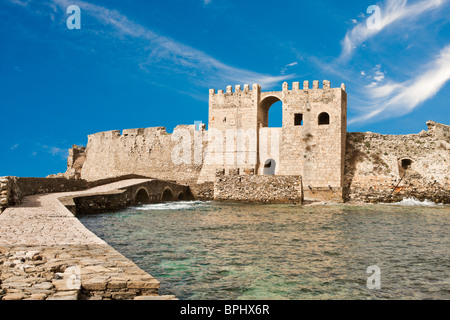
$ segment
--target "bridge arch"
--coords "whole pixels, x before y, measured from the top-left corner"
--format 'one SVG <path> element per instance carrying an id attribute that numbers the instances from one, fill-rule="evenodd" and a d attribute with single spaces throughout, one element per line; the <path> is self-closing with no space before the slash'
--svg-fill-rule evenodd
<path id="1" fill-rule="evenodd" d="M 170 187 L 166 187 L 162 193 L 161 196 L 161 201 L 173 201 L 174 199 L 174 197 L 172 189 Z"/>
<path id="2" fill-rule="evenodd" d="M 148 191 L 144 188 L 141 188 L 136 192 L 135 197 L 135 204 L 146 204 L 150 203 L 150 199 Z"/>

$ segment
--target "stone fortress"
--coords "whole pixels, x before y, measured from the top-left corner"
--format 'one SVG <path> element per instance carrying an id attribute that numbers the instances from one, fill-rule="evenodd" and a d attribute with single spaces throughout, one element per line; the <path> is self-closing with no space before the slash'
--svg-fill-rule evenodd
<path id="1" fill-rule="evenodd" d="M 428 131 L 406 135 L 387 135 L 346 131 L 347 97 L 345 86 L 331 88 L 329 81 L 323 81 L 322 89 L 315 80 L 312 89 L 306 80 L 301 88 L 299 82 L 284 83 L 281 91 L 263 92 L 260 85 L 227 87 L 225 91 L 209 91 L 209 128 L 204 124 L 178 125 L 170 135 L 164 127 L 102 132 L 89 135 L 87 147 L 74 146 L 69 151 L 66 173 L 42 178 L 0 177 L 0 300 L 73 300 L 77 299 L 110 300 L 173 300 L 175 296 L 159 296 L 159 282 L 83 226 L 76 216 L 80 214 L 109 212 L 138 204 L 194 199 L 267 203 L 349 202 L 354 203 L 398 202 L 406 198 L 428 199 L 438 203 L 450 204 L 450 126 L 428 121 Z M 282 128 L 268 127 L 269 108 L 279 100 L 282 104 Z"/>
<path id="2" fill-rule="evenodd" d="M 263 92 L 260 85 L 228 86 L 225 91 L 210 89 L 209 94 L 209 122 L 207 131 L 205 125 L 178 125 L 170 135 L 164 127 L 102 132 L 89 135 L 86 148 L 74 146 L 70 151 L 67 173 L 58 175 L 71 179 L 81 179 L 92 181 L 108 178 L 115 178 L 131 174 L 174 182 L 189 186 L 194 199 L 230 200 L 269 203 L 315 201 L 350 202 L 393 202 L 412 197 L 422 200 L 427 199 L 440 203 L 450 203 L 450 126 L 428 121 L 428 131 L 407 135 L 384 135 L 372 133 L 347 133 L 347 95 L 344 83 L 339 88 L 332 88 L 330 82 L 325 80 L 319 88 L 319 81 L 313 81 L 312 88 L 307 80 L 300 88 L 300 82 L 284 83 L 281 91 Z M 268 127 L 269 108 L 277 101 L 282 101 L 282 128 Z"/>

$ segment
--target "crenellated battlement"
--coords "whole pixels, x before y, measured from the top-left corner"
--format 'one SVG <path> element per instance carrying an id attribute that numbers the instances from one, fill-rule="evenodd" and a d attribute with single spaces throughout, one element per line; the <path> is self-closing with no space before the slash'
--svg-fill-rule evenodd
<path id="1" fill-rule="evenodd" d="M 331 86 L 331 82 L 328 80 L 322 80 L 322 87 L 319 86 L 320 81 L 316 80 L 312 80 L 312 88 L 310 85 L 310 81 L 306 80 L 303 83 L 302 87 L 300 86 L 300 82 L 293 82 L 290 86 L 288 82 L 284 82 L 282 86 L 282 91 L 297 91 L 304 90 L 302 91 L 317 90 L 328 90 L 332 89 Z M 250 88 L 250 84 L 244 84 L 244 86 L 239 85 L 231 86 L 233 85 L 228 85 L 225 90 L 221 89 L 221 90 L 211 89 L 209 91 L 210 96 L 219 95 L 231 94 L 236 93 L 258 91 L 262 90 L 260 84 L 253 84 Z M 342 83 L 340 88 L 345 92 L 345 84 Z"/>
<path id="2" fill-rule="evenodd" d="M 235 85 L 234 90 L 232 85 L 228 85 L 225 90 L 217 90 L 217 94 L 215 89 L 210 89 L 209 91 L 210 95 L 215 95 L 215 94 L 219 95 L 226 94 L 242 92 L 250 92 L 257 89 L 260 86 L 257 84 L 253 84 L 253 86 L 251 88 L 249 84 L 244 84 L 243 88 L 241 85 Z"/>

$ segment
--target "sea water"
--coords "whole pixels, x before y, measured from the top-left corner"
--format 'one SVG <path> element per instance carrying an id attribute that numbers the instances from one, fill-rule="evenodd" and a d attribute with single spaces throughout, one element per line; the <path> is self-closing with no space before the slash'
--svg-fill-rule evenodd
<path id="1" fill-rule="evenodd" d="M 172 294 L 181 299 L 287 299 L 291 300 L 304 299 L 450 299 L 450 206 L 437 205 L 429 201 L 421 202 L 415 199 L 407 199 L 396 204 L 362 205 L 264 205 L 209 202 L 172 202 L 138 206 L 116 212 L 81 216 L 80 220 L 92 231 L 161 282 L 160 294 Z M 378 287 L 374 285 L 374 277 L 378 277 Z M 379 274 L 373 274 L 374 267 L 379 269 Z"/>

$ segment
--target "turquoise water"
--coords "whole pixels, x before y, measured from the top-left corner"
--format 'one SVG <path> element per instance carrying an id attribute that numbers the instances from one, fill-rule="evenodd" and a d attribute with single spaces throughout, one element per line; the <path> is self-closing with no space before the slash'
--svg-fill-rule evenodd
<path id="1" fill-rule="evenodd" d="M 419 206 L 417 201 L 406 202 L 401 205 L 371 205 L 363 206 L 341 205 L 302 206 L 288 205 L 259 205 L 206 202 L 180 202 L 138 206 L 114 213 L 81 216 L 80 220 L 92 231 L 161 282 L 160 294 L 174 294 L 180 299 L 287 299 L 291 300 L 304 299 L 450 299 L 450 257 L 449 252 L 450 206 Z M 381 271 L 381 289 L 371 289 L 367 288 L 367 267 L 377 265 Z"/>

